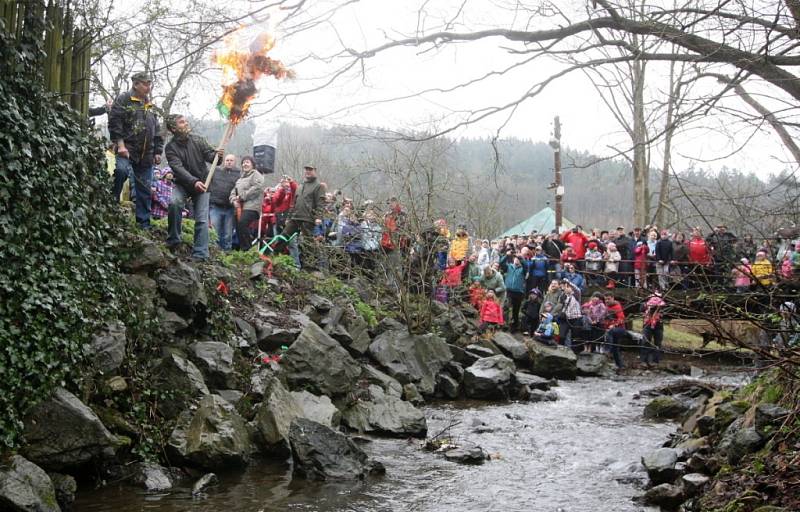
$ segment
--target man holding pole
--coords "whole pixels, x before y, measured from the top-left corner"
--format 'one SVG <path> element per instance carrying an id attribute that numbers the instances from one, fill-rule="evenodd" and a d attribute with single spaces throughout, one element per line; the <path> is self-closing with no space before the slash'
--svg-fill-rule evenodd
<path id="1" fill-rule="evenodd" d="M 223 148 L 215 149 L 210 146 L 206 140 L 198 136 L 192 135 L 188 120 L 182 115 L 171 115 L 167 120 L 167 128 L 173 135 L 165 150 L 167 160 L 173 171 L 176 185 L 168 211 L 168 231 L 167 246 L 172 249 L 181 244 L 181 213 L 187 197 L 191 197 L 194 204 L 195 224 L 192 258 L 196 260 L 206 260 L 209 256 L 209 232 L 208 228 L 210 196 L 205 182 L 209 173 L 206 162 L 216 162 L 224 153 Z"/>

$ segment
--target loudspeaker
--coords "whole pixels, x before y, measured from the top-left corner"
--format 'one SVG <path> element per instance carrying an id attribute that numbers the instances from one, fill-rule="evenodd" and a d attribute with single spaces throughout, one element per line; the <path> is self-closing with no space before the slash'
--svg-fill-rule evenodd
<path id="1" fill-rule="evenodd" d="M 265 145 L 258 145 L 253 147 L 253 157 L 256 163 L 256 169 L 263 174 L 269 174 L 274 173 L 274 168 L 276 148 L 274 146 L 263 144 Z"/>

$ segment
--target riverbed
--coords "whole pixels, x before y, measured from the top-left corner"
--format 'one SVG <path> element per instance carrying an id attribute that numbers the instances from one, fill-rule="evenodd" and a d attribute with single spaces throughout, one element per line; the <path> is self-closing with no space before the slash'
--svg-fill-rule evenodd
<path id="1" fill-rule="evenodd" d="M 473 511 L 588 512 L 657 511 L 634 502 L 647 478 L 640 463 L 641 456 L 665 443 L 675 424 L 646 422 L 641 416 L 646 400 L 633 400 L 633 395 L 644 389 L 665 384 L 677 377 L 651 375 L 610 380 L 589 378 L 561 382 L 555 389 L 560 398 L 557 402 L 521 403 L 442 402 L 424 407 L 431 436 L 445 430 L 457 442 L 479 444 L 493 457 L 481 466 L 458 465 L 420 448 L 421 440 L 374 438 L 362 448 L 388 468 L 384 477 L 363 482 L 322 483 L 293 479 L 289 465 L 259 462 L 242 471 L 220 475 L 220 484 L 210 489 L 206 498 L 192 498 L 187 487 L 160 494 L 148 494 L 122 483 L 95 490 L 79 489 L 75 511 L 154 511 L 165 512 L 188 511 L 264 512 L 281 511 L 326 512 L 469 512 Z"/>

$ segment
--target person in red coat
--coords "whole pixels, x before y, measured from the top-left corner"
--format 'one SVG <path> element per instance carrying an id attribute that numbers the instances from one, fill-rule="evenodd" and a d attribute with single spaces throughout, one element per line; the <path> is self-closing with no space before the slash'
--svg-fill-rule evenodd
<path id="1" fill-rule="evenodd" d="M 298 186 L 297 182 L 286 175 L 284 175 L 272 197 L 273 211 L 276 217 L 277 231 L 281 232 L 285 223 L 288 212 L 293 207 Z"/>
<path id="2" fill-rule="evenodd" d="M 708 274 L 712 266 L 713 262 L 710 248 L 704 239 L 699 228 L 694 228 L 692 232 L 692 237 L 688 244 L 688 255 L 689 261 L 694 267 L 693 271 L 695 283 L 701 285 L 708 282 Z"/>
<path id="3" fill-rule="evenodd" d="M 578 267 L 583 270 L 582 261 L 584 258 L 588 242 L 588 238 L 586 236 L 581 230 L 581 226 L 577 226 L 566 232 L 561 235 L 561 240 L 571 245 L 579 261 Z"/>
<path id="4" fill-rule="evenodd" d="M 481 333 L 487 329 L 492 332 L 499 326 L 504 324 L 502 307 L 497 300 L 493 290 L 487 290 L 486 296 L 481 305 L 479 318 L 481 323 L 480 328 Z"/>
<path id="5" fill-rule="evenodd" d="M 459 286 L 462 282 L 462 273 L 468 262 L 465 258 L 459 265 L 453 258 L 448 258 L 447 263 L 441 283 L 442 286 L 450 287 L 451 288 Z"/>
<path id="6" fill-rule="evenodd" d="M 276 228 L 277 220 L 274 210 L 273 193 L 273 189 L 269 187 L 265 189 L 261 209 L 261 235 L 268 241 L 277 234 Z"/>
<path id="7" fill-rule="evenodd" d="M 648 251 L 649 251 L 648 247 L 643 241 L 638 241 L 634 250 L 634 267 L 636 275 L 636 282 L 637 286 L 643 289 L 647 288 Z"/>

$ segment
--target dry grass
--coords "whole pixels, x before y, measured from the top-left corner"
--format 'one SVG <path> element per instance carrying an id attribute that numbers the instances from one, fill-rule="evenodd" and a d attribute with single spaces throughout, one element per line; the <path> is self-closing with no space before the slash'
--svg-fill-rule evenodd
<path id="1" fill-rule="evenodd" d="M 730 350 L 732 347 L 722 345 L 713 341 L 708 344 L 704 347 L 702 345 L 702 336 L 685 331 L 673 326 L 666 322 L 664 329 L 664 348 L 686 351 L 697 350 Z M 640 333 L 642 329 L 642 319 L 634 319 L 632 323 L 633 330 Z"/>

